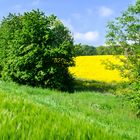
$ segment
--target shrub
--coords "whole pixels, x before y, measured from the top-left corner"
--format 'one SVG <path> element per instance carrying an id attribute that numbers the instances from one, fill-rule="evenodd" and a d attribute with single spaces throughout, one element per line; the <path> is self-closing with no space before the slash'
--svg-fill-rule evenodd
<path id="1" fill-rule="evenodd" d="M 73 77 L 69 74 L 68 67 L 74 65 L 73 56 L 73 39 L 68 29 L 64 26 L 60 20 L 58 20 L 56 16 L 52 15 L 48 17 L 42 12 L 38 10 L 34 10 L 30 12 L 26 12 L 22 15 L 9 14 L 9 16 L 3 19 L 0 26 L 0 51 L 4 53 L 0 56 L 3 61 L 2 66 L 2 79 L 7 80 L 11 80 L 21 84 L 26 84 L 34 86 L 41 86 L 60 90 L 65 91 L 72 91 L 72 83 Z"/>
<path id="2" fill-rule="evenodd" d="M 128 101 L 130 101 L 131 105 L 133 111 L 135 112 L 136 116 L 140 118 L 140 92 L 134 92 L 130 94 L 125 94 L 125 96 Z"/>

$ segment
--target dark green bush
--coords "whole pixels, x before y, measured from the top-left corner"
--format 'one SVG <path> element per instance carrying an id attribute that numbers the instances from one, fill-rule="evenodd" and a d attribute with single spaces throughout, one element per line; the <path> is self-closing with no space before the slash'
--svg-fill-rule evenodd
<path id="1" fill-rule="evenodd" d="M 140 83 L 133 83 L 131 86 L 131 90 L 134 91 L 130 94 L 128 95 L 130 96 L 128 96 L 131 102 L 132 106 L 136 112 L 136 114 L 139 118 L 140 116 Z"/>
<path id="2" fill-rule="evenodd" d="M 129 94 L 131 93 L 127 94 L 125 94 L 125 96 L 129 101 L 132 107 L 132 109 L 136 114 L 136 116 L 140 118 L 140 92 L 132 92 L 134 93 Z"/>
<path id="3" fill-rule="evenodd" d="M 3 61 L 2 70 L 2 79 L 7 80 L 11 80 L 18 83 L 23 84 L 27 84 L 33 86 L 39 86 L 66 91 L 72 91 L 73 87 L 73 77 L 69 74 L 68 67 L 74 65 L 73 56 L 73 49 L 74 51 L 73 43 L 73 39 L 68 29 L 63 25 L 61 21 L 56 18 L 56 16 L 52 15 L 48 17 L 42 12 L 38 10 L 34 10 L 30 12 L 27 12 L 22 15 L 9 14 L 9 16 L 3 19 L 0 25 L 0 51 L 3 52 L 0 57 Z"/>
<path id="4" fill-rule="evenodd" d="M 122 95 L 127 102 L 128 100 L 128 102 L 131 106 L 133 111 L 135 112 L 136 116 L 140 118 L 140 87 L 139 83 L 125 83 L 121 85 L 116 88 L 116 93 L 120 95 L 121 97 Z"/>

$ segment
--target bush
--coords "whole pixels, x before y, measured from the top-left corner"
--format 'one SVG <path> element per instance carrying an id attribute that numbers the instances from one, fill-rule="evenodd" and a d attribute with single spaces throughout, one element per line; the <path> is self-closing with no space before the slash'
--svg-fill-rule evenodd
<path id="1" fill-rule="evenodd" d="M 134 92 L 130 94 L 125 94 L 125 96 L 128 100 L 130 103 L 132 107 L 132 110 L 135 112 L 136 116 L 140 118 L 140 92 Z"/>
<path id="2" fill-rule="evenodd" d="M 135 113 L 136 116 L 140 118 L 140 85 L 137 83 L 131 83 L 133 84 L 129 83 L 123 83 L 125 84 L 121 84 L 118 86 L 117 87 L 115 92 L 117 93 L 114 93 L 120 96 L 123 96 L 126 102 L 127 100 L 128 102 L 132 108 L 132 109 Z"/>
<path id="3" fill-rule="evenodd" d="M 131 86 L 131 90 L 134 91 L 130 94 L 127 95 L 129 95 L 128 97 L 130 100 L 133 108 L 136 112 L 136 114 L 139 118 L 140 116 L 140 84 L 138 83 L 133 83 Z"/>
<path id="4" fill-rule="evenodd" d="M 61 21 L 56 18 L 56 16 L 52 15 L 48 17 L 42 12 L 38 10 L 34 10 L 30 12 L 27 12 L 22 15 L 9 14 L 9 16 L 3 19 L 0 26 L 0 51 L 5 53 L 0 56 L 3 61 L 2 72 L 2 79 L 7 80 L 11 80 L 21 84 L 26 84 L 34 86 L 41 86 L 53 89 L 56 89 L 64 91 L 72 91 L 73 83 L 73 79 L 68 70 L 68 67 L 74 65 L 73 54 L 73 39 L 68 29 L 63 25 Z"/>

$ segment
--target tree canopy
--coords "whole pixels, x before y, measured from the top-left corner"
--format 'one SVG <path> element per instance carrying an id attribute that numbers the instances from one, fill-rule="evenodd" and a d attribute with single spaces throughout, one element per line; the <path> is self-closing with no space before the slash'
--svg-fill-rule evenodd
<path id="1" fill-rule="evenodd" d="M 128 77 L 131 82 L 134 82 L 139 83 L 140 81 L 140 0 L 137 0 L 136 4 L 134 5 L 130 5 L 127 10 L 123 12 L 121 16 L 116 18 L 114 21 L 109 22 L 108 26 L 108 32 L 106 36 L 107 40 L 106 41 L 109 46 L 119 46 L 121 50 L 125 56 L 124 58 L 121 57 L 120 59 L 123 63 L 125 65 L 121 66 L 116 66 L 120 71 L 123 77 Z"/>
<path id="2" fill-rule="evenodd" d="M 120 47 L 118 46 L 100 46 L 96 47 L 89 45 L 76 44 L 74 49 L 75 55 L 76 56 L 82 56 L 97 55 L 115 55 L 122 54 L 122 51 Z"/>
<path id="3" fill-rule="evenodd" d="M 72 91 L 72 79 L 73 79 L 68 70 L 68 67 L 74 65 L 73 54 L 74 47 L 73 44 L 73 39 L 70 32 L 55 15 L 47 16 L 42 12 L 38 10 L 33 10 L 30 12 L 25 12 L 23 15 L 19 14 L 18 15 L 14 14 L 10 14 L 1 21 L 0 26 L 0 59 L 1 71 L 2 79 L 7 80 L 11 80 L 21 84 L 26 84 L 34 86 L 40 86 L 52 88 L 64 91 Z"/>
<path id="4" fill-rule="evenodd" d="M 98 54 L 96 52 L 96 48 L 93 46 L 88 45 L 76 44 L 75 46 L 75 50 L 74 48 L 75 52 L 74 50 L 75 56 L 83 56 L 94 55 Z"/>

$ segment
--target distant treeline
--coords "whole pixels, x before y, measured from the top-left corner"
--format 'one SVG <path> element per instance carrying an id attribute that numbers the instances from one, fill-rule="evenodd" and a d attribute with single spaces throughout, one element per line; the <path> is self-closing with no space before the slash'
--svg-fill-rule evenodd
<path id="1" fill-rule="evenodd" d="M 122 54 L 122 51 L 120 46 L 112 46 L 114 47 L 108 46 L 100 46 L 96 47 L 88 45 L 76 44 L 75 47 L 75 54 L 76 56 L 80 56 L 95 55 L 118 55 Z"/>

